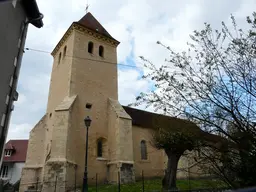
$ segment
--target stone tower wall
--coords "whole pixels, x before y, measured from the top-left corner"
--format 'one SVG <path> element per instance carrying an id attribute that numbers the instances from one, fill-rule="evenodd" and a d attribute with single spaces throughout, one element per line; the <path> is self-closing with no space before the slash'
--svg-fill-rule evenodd
<path id="1" fill-rule="evenodd" d="M 73 50 L 74 42 L 74 32 L 71 30 L 68 34 L 70 35 L 65 39 L 63 39 L 64 42 L 58 51 L 54 56 L 53 54 L 53 61 L 51 77 L 49 89 L 48 101 L 47 106 L 47 113 L 53 113 L 55 109 L 63 100 L 66 96 L 69 96 L 71 75 L 71 70 L 73 58 L 73 54 L 74 48 Z M 67 47 L 66 51 L 66 55 L 64 55 L 64 50 L 65 46 Z M 61 59 L 59 62 L 59 56 L 61 52 Z"/>
<path id="2" fill-rule="evenodd" d="M 71 67 L 73 55 L 73 44 L 74 34 L 72 30 L 68 30 L 68 36 L 64 39 L 63 40 L 63 44 L 55 55 L 53 55 L 53 64 L 52 68 L 51 79 L 49 89 L 48 101 L 47 106 L 47 114 L 48 118 L 47 123 L 47 128 L 45 142 L 44 146 L 45 150 L 45 154 L 43 155 L 48 158 L 51 152 L 51 147 L 53 139 L 52 137 L 53 133 L 53 128 L 55 127 L 54 122 L 56 118 L 56 115 L 55 110 L 57 106 L 61 104 L 65 97 L 69 96 L 70 82 L 71 71 Z M 64 53 L 64 49 L 66 46 L 66 56 Z M 59 61 L 59 56 L 61 52 L 61 57 Z"/>
<path id="3" fill-rule="evenodd" d="M 84 33 L 77 30 L 74 33 L 74 56 L 72 62 L 70 86 L 70 96 L 77 95 L 76 105 L 71 126 L 72 127 L 79 131 L 80 135 L 75 136 L 83 138 L 83 143 L 81 139 L 78 142 L 79 147 L 76 147 L 75 152 L 76 150 L 80 157 L 75 160 L 77 164 L 77 175 L 79 175 L 80 180 L 77 182 L 80 182 L 84 171 L 85 137 L 85 130 L 84 119 L 88 114 L 92 120 L 92 123 L 89 129 L 88 167 L 89 179 L 91 183 L 95 182 L 96 173 L 98 173 L 98 178 L 99 182 L 107 182 L 107 163 L 109 159 L 108 152 L 109 149 L 108 144 L 110 138 L 108 136 L 108 99 L 109 97 L 117 99 L 117 61 L 116 48 L 105 41 L 99 39 L 90 34 Z M 97 156 L 97 139 L 104 138 L 103 157 L 99 158 Z M 88 43 L 93 41 L 93 54 L 88 53 Z M 104 47 L 104 57 L 99 57 L 99 47 L 100 45 Z M 88 110 L 85 105 L 88 103 L 92 104 L 92 108 Z M 74 149 L 74 144 L 69 146 Z"/>

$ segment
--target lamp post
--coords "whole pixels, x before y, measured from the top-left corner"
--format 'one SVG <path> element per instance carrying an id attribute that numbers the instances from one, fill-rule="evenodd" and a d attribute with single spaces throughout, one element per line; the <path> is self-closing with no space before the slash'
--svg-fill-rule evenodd
<path id="1" fill-rule="evenodd" d="M 85 161 L 85 168 L 84 172 L 83 185 L 83 192 L 88 192 L 88 175 L 87 166 L 88 150 L 88 130 L 91 124 L 91 120 L 92 121 L 88 115 L 84 120 L 84 121 L 86 128 L 86 146 Z"/>

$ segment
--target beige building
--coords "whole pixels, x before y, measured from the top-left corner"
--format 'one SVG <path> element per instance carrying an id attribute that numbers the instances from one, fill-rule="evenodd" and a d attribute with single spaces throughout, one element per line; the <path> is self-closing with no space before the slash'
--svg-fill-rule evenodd
<path id="1" fill-rule="evenodd" d="M 89 132 L 88 173 L 89 183 L 94 183 L 97 173 L 98 183 L 109 182 L 107 183 L 117 182 L 119 171 L 122 183 L 132 182 L 140 178 L 143 169 L 145 177 L 163 176 L 167 160 L 164 152 L 153 148 L 150 144 L 152 130 L 156 114 L 123 106 L 118 102 L 117 47 L 119 42 L 113 38 L 91 14 L 87 13 L 79 22 L 73 22 L 52 52 L 54 59 L 52 70 L 47 108 L 46 113 L 30 132 L 29 142 L 26 162 L 22 172 L 20 187 L 21 192 L 35 185 L 38 180 L 43 192 L 52 191 L 55 185 L 63 191 L 73 190 L 75 184 L 82 187 L 84 170 L 86 130 L 83 119 L 88 115 L 92 120 Z M 188 161 L 180 161 L 180 167 L 187 166 Z M 162 118 L 172 118 L 163 115 Z"/>

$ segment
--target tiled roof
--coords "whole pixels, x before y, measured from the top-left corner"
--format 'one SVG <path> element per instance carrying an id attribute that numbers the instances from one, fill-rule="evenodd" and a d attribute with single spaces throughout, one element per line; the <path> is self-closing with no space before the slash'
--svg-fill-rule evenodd
<path id="1" fill-rule="evenodd" d="M 12 150 L 14 150 L 15 149 L 13 145 L 10 143 L 9 143 L 5 145 L 5 149 Z"/>
<path id="2" fill-rule="evenodd" d="M 125 106 L 123 106 L 123 107 L 127 113 L 131 116 L 132 120 L 132 124 L 135 125 L 146 128 L 156 129 L 160 127 L 165 127 L 169 126 L 170 127 L 174 130 L 178 129 L 177 130 L 186 128 L 191 128 L 197 130 L 201 130 L 195 124 L 187 120 L 182 119 L 168 116 L 150 112 L 137 109 Z"/>
<path id="3" fill-rule="evenodd" d="M 116 41 L 107 31 L 97 20 L 90 12 L 89 12 L 77 22 L 75 22 L 91 30 L 112 39 Z"/>
<path id="4" fill-rule="evenodd" d="M 131 116 L 132 120 L 132 124 L 138 126 L 145 128 L 154 129 L 163 128 L 167 128 L 174 132 L 184 132 L 189 133 L 189 132 L 193 133 L 196 137 L 200 138 L 204 138 L 204 140 L 215 145 L 222 144 L 226 144 L 228 141 L 224 138 L 220 136 L 206 132 L 202 130 L 194 123 L 190 121 L 183 119 L 168 116 L 154 113 L 137 109 L 125 106 L 123 106 L 124 110 Z"/>
<path id="5" fill-rule="evenodd" d="M 11 156 L 4 156 L 3 161 L 4 162 L 25 162 L 26 158 L 28 144 L 28 140 L 10 140 L 6 143 L 5 148 L 6 149 L 10 149 L 10 146 L 12 146 L 12 148 L 13 152 L 12 152 Z"/>

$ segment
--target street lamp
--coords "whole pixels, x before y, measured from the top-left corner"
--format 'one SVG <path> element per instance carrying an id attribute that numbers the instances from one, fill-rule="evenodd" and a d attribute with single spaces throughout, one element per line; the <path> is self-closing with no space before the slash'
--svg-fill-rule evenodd
<path id="1" fill-rule="evenodd" d="M 83 192 L 88 192 L 88 175 L 87 166 L 88 150 L 88 130 L 91 124 L 91 120 L 92 121 L 88 115 L 84 120 L 85 125 L 87 129 L 86 132 L 86 147 L 85 162 L 85 168 L 83 182 Z"/>

